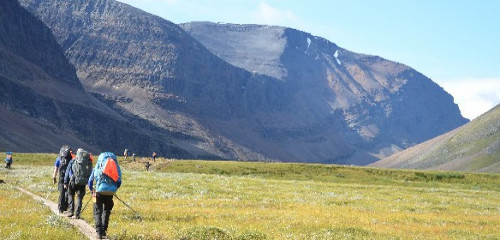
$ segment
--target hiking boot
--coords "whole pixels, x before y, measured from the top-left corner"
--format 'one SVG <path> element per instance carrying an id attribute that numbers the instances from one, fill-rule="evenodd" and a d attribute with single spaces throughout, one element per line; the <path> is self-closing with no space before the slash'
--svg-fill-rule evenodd
<path id="1" fill-rule="evenodd" d="M 76 215 L 71 218 L 75 219 L 80 219 L 80 216 L 78 215 Z"/>
<path id="2" fill-rule="evenodd" d="M 73 217 L 75 215 L 72 213 L 66 213 L 66 215 L 65 216 L 69 218 Z"/>
<path id="3" fill-rule="evenodd" d="M 97 233 L 98 239 L 107 239 L 106 234 L 105 232 L 99 232 Z"/>

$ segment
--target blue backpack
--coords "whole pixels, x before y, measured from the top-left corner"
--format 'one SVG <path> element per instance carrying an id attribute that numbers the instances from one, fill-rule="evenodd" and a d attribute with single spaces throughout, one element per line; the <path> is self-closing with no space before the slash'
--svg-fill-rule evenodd
<path id="1" fill-rule="evenodd" d="M 13 159 L 12 161 L 12 154 L 14 153 L 10 152 L 6 152 L 6 156 L 7 155 L 5 159 L 5 162 L 10 163 L 12 163 Z"/>
<path id="2" fill-rule="evenodd" d="M 97 162 L 94 169 L 94 179 L 96 182 L 96 192 L 105 195 L 113 195 L 118 189 L 121 184 L 121 171 L 118 163 L 115 154 L 108 152 L 104 152 L 99 155 Z"/>

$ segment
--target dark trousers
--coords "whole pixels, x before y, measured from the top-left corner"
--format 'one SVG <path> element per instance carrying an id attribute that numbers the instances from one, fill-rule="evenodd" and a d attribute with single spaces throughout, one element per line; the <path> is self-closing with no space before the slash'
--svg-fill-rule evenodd
<path id="1" fill-rule="evenodd" d="M 96 201 L 94 204 L 94 216 L 96 231 L 98 235 L 106 235 L 106 232 L 108 227 L 111 211 L 114 205 L 113 199 L 113 195 L 101 195 L 98 193 L 96 193 Z"/>
<path id="2" fill-rule="evenodd" d="M 86 192 L 85 188 L 85 184 L 80 186 L 71 184 L 68 190 L 68 198 L 69 212 L 73 214 L 78 217 L 79 217 L 81 212 L 82 206 L 82 202 Z M 75 207 L 75 203 L 74 199 L 76 193 L 77 197 L 76 206 L 76 210 Z"/>
<path id="3" fill-rule="evenodd" d="M 58 184 L 59 197 L 58 202 L 58 210 L 61 212 L 67 210 L 68 206 L 68 202 L 67 189 L 64 188 L 64 185 L 63 180 L 60 176 Z"/>
<path id="4" fill-rule="evenodd" d="M 7 161 L 6 163 L 6 167 L 4 168 L 11 168 L 11 167 L 12 162 L 11 161 Z"/>

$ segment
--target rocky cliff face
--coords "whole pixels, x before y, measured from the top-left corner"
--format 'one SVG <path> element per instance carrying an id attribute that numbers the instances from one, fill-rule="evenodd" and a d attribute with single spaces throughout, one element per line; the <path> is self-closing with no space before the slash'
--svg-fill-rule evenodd
<path id="1" fill-rule="evenodd" d="M 175 24 L 114 1 L 20 1 L 23 5 L 33 12 L 52 28 L 68 58 L 77 68 L 77 73 L 85 88 L 117 110 L 124 116 L 136 118 L 139 125 L 148 124 L 158 133 L 166 132 L 175 136 L 175 144 L 189 152 L 192 158 L 255 159 L 266 159 L 262 155 L 225 137 L 218 132 L 219 125 L 236 118 L 244 118 L 249 111 L 266 111 L 277 107 L 273 102 L 285 101 L 278 96 L 270 95 L 280 86 L 265 76 L 255 76 L 243 70 L 230 65 L 212 54 Z M 170 151 L 163 151 L 163 155 L 177 157 Z M 260 94 L 260 89 L 271 89 L 269 93 Z"/>
<path id="2" fill-rule="evenodd" d="M 165 136 L 158 138 L 143 128 L 139 128 L 131 122 L 85 92 L 76 75 L 75 69 L 65 57 L 64 53 L 48 27 L 26 10 L 15 0 L 5 0 L 0 2 L 0 90 L 0 100 L 0 148 L 14 151 L 31 152 L 56 152 L 62 144 L 69 144 L 74 147 L 83 147 L 95 153 L 105 150 L 118 152 L 125 146 L 130 146 L 136 149 L 149 148 L 162 149 L 175 152 L 189 156 L 173 146 L 164 143 L 161 139 L 167 140 Z"/>
<path id="3" fill-rule="evenodd" d="M 302 32 L 285 28 L 250 25 L 221 25 L 206 23 L 190 23 L 182 26 L 191 36 L 178 26 L 168 21 L 112 0 L 67 1 L 59 0 L 20 0 L 23 5 L 42 19 L 53 31 L 67 56 L 77 69 L 77 73 L 85 88 L 117 110 L 122 116 L 135 119 L 135 123 L 141 126 L 145 124 L 158 133 L 173 133 L 171 142 L 196 158 L 210 158 L 366 164 L 396 151 L 454 128 L 465 123 L 451 97 L 432 81 L 409 67 L 376 57 L 352 53 L 318 37 Z M 172 155 L 167 150 L 164 155 Z"/>
<path id="4" fill-rule="evenodd" d="M 320 122 L 325 119 L 332 118 L 331 113 L 339 113 L 348 128 L 340 130 L 342 138 L 347 138 L 353 151 L 350 159 L 357 158 L 357 162 L 370 159 L 366 152 L 373 157 L 383 157 L 407 147 L 453 129 L 467 122 L 461 115 L 452 97 L 430 79 L 410 67 L 375 56 L 357 54 L 341 48 L 325 39 L 292 29 L 280 27 L 252 25 L 220 24 L 205 22 L 193 22 L 180 25 L 188 32 L 218 56 L 234 65 L 256 73 L 274 77 L 286 83 L 289 92 L 293 95 L 296 117 L 300 122 Z M 328 127 L 340 128 L 324 121 Z"/>

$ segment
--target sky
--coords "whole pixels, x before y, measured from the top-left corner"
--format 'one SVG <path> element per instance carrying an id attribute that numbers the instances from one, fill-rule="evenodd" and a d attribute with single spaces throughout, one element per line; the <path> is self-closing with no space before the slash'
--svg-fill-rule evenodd
<path id="1" fill-rule="evenodd" d="M 433 80 L 453 96 L 464 117 L 473 119 L 500 103 L 500 0 L 494 0 L 306 0 L 163 0 L 118 0 L 176 23 L 183 23 L 193 21 L 206 21 L 245 24 L 257 24 L 274 25 L 294 28 L 327 39 L 341 47 L 357 53 L 375 55 L 410 66 Z"/>

